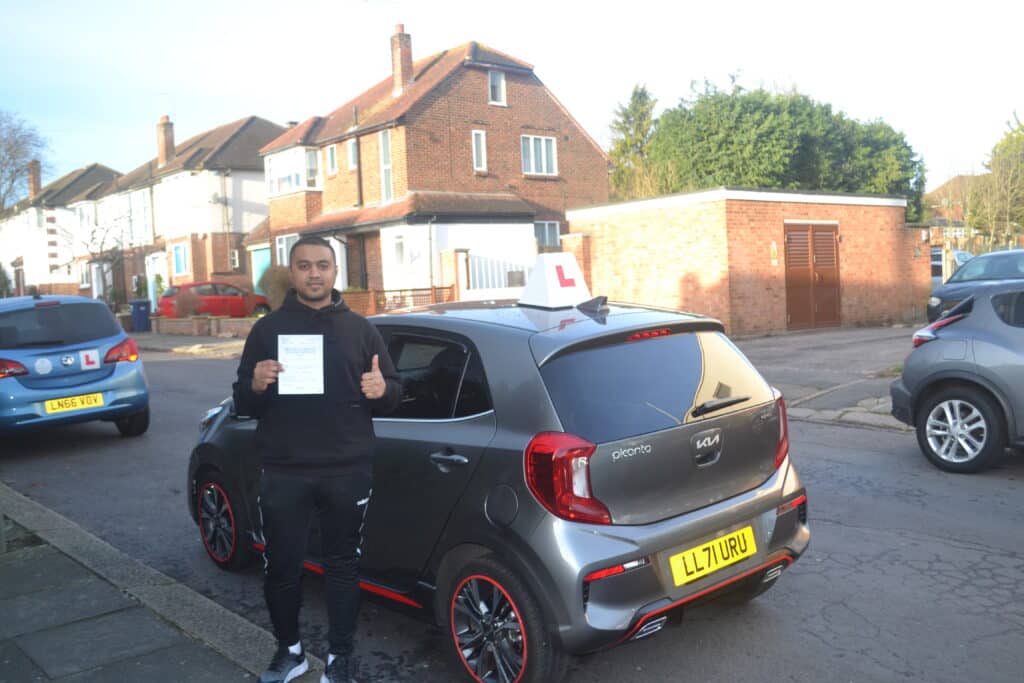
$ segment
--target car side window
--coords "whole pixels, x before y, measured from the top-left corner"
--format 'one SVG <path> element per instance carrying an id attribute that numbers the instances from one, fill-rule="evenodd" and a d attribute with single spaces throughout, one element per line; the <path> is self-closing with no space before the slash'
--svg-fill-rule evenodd
<path id="1" fill-rule="evenodd" d="M 1016 327 L 1024 328 L 1024 291 L 1016 291 L 999 294 L 992 297 L 993 308 L 1002 321 L 1008 325 Z"/>
<path id="2" fill-rule="evenodd" d="M 217 288 L 222 296 L 244 296 L 243 292 L 237 288 L 229 285 L 217 285 Z"/>
<path id="3" fill-rule="evenodd" d="M 391 414 L 391 418 L 438 420 L 470 415 L 489 410 L 490 403 L 482 368 L 476 355 L 465 346 L 454 341 L 396 332 L 389 335 L 388 350 L 402 383 L 402 398 L 399 408 Z"/>
<path id="4" fill-rule="evenodd" d="M 216 294 L 213 284 L 196 285 L 192 290 L 196 295 L 203 296 L 215 296 Z"/>

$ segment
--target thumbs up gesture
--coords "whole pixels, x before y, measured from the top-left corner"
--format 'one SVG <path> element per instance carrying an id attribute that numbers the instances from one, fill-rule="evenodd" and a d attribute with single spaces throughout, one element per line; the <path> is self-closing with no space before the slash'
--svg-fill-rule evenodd
<path id="1" fill-rule="evenodd" d="M 370 370 L 362 374 L 361 379 L 361 389 L 366 398 L 371 399 L 377 399 L 382 397 L 385 393 L 386 385 L 382 373 L 380 372 L 378 355 L 374 354 L 372 358 Z"/>

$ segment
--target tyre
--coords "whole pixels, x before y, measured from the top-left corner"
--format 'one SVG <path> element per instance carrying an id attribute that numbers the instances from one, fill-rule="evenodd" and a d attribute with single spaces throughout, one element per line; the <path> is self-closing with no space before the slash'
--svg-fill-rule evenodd
<path id="1" fill-rule="evenodd" d="M 971 387 L 957 386 L 944 389 L 930 397 L 922 404 L 915 422 L 918 442 L 923 453 L 935 466 L 946 471 L 960 473 L 971 473 L 978 472 L 992 465 L 1002 454 L 1006 446 L 1005 425 L 1001 409 L 987 394 Z"/>
<path id="2" fill-rule="evenodd" d="M 129 437 L 136 437 L 145 433 L 148 429 L 150 418 L 150 413 L 148 405 L 144 410 L 129 416 L 116 420 L 115 425 L 122 436 Z"/>
<path id="3" fill-rule="evenodd" d="M 259 304 L 254 307 L 253 312 L 253 316 L 260 318 L 270 313 L 271 310 L 270 307 L 264 304 Z"/>
<path id="4" fill-rule="evenodd" d="M 519 577 L 492 556 L 484 556 L 468 563 L 457 575 L 447 596 L 449 632 L 456 658 L 473 680 L 483 683 L 546 683 L 560 680 L 565 672 L 567 657 L 548 631 L 539 603 Z"/>
<path id="5" fill-rule="evenodd" d="M 239 570 L 248 565 L 253 557 L 253 552 L 247 539 L 248 532 L 243 521 L 245 515 L 241 511 L 241 500 L 232 487 L 225 482 L 218 473 L 208 473 L 201 476 L 197 490 L 197 520 L 202 541 L 208 555 L 219 568 L 226 570 Z"/>

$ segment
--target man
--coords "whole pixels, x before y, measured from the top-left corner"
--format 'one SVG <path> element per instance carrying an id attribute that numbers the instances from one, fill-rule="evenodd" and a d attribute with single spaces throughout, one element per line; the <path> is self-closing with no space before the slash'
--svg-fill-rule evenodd
<path id="1" fill-rule="evenodd" d="M 286 683 L 309 669 L 298 631 L 302 573 L 312 516 L 316 514 L 320 524 L 329 618 L 329 657 L 321 683 L 350 683 L 349 665 L 359 604 L 358 561 L 362 522 L 371 492 L 374 431 L 370 415 L 391 413 L 400 400 L 400 382 L 379 332 L 364 318 L 350 310 L 334 287 L 337 271 L 334 252 L 324 238 L 304 236 L 291 247 L 289 264 L 290 288 L 281 307 L 258 321 L 247 338 L 233 391 L 237 412 L 259 418 L 255 439 L 262 466 L 258 503 L 265 544 L 265 597 L 279 647 L 260 683 Z"/>

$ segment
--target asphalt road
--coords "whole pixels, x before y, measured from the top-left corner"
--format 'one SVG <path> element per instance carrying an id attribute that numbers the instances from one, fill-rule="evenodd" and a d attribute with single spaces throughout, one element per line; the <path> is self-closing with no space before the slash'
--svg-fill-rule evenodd
<path id="1" fill-rule="evenodd" d="M 791 453 L 808 489 L 812 540 L 810 551 L 770 591 L 747 606 L 711 604 L 688 611 L 681 626 L 669 628 L 652 638 L 574 661 L 567 681 L 711 680 L 716 681 L 1019 681 L 1024 657 L 1024 458 L 1013 458 L 996 470 L 974 476 L 953 476 L 934 469 L 918 451 L 912 435 L 838 426 L 791 422 Z M 258 567 L 239 574 L 221 572 L 208 561 L 185 506 L 185 470 L 200 414 L 228 393 L 236 361 L 188 358 L 150 352 L 144 357 L 151 386 L 154 419 L 149 433 L 138 439 L 123 439 L 110 424 L 83 425 L 0 442 L 0 481 L 66 516 L 123 551 L 268 629 Z M 356 658 L 362 679 L 377 681 L 451 681 L 462 673 L 443 653 L 446 644 L 439 630 L 372 603 L 364 603 Z M 311 650 L 321 655 L 325 629 L 321 579 L 309 576 L 302 628 Z M 757 350 L 740 343 L 756 363 Z M 855 377 L 861 368 L 845 367 Z"/>

